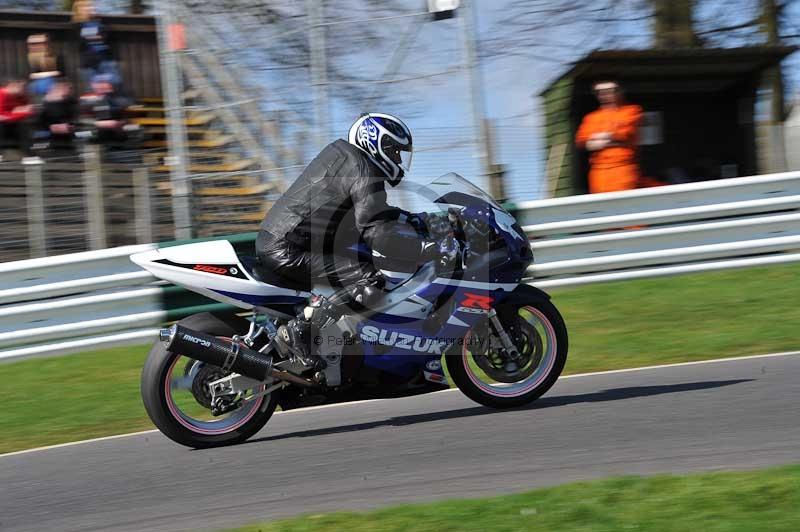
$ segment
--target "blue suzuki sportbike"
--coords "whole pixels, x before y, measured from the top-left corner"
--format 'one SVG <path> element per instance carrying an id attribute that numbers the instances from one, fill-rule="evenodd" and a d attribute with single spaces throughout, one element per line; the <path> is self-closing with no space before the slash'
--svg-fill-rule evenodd
<path id="1" fill-rule="evenodd" d="M 533 259 L 529 242 L 515 219 L 486 193 L 452 172 L 416 189 L 416 203 L 424 202 L 424 231 L 429 238 L 457 240 L 460 254 L 448 264 L 393 264 L 381 270 L 388 281 L 385 297 L 369 309 L 363 308 L 325 326 L 314 338 L 325 366 L 308 367 L 300 359 L 279 357 L 273 341 L 277 328 L 297 315 L 307 305 L 318 305 L 333 292 L 332 288 L 295 285 L 267 270 L 252 257 L 239 256 L 229 241 L 223 240 L 169 247 L 134 255 L 131 260 L 158 277 L 238 308 L 230 313 L 206 313 L 189 316 L 163 331 L 151 350 L 143 370 L 141 388 L 145 408 L 155 425 L 167 436 L 182 445 L 199 448 L 239 443 L 261 430 L 278 405 L 284 409 L 369 398 L 399 397 L 446 389 L 451 381 L 472 400 L 497 409 L 526 405 L 543 395 L 555 382 L 565 366 L 568 347 L 565 323 L 546 293 L 522 281 Z M 380 268 L 381 255 L 360 249 Z"/>

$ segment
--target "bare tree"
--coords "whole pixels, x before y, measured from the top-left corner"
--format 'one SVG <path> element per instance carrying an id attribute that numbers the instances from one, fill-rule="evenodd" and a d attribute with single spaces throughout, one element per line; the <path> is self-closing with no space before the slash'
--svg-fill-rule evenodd
<path id="1" fill-rule="evenodd" d="M 695 0 L 653 0 L 653 22 L 655 46 L 659 48 L 676 47 L 690 47 L 697 46 L 699 42 L 694 26 L 694 14 Z"/>
<path id="2" fill-rule="evenodd" d="M 642 40 L 632 39 L 629 34 L 631 27 L 645 23 L 651 32 L 649 43 L 658 46 L 737 46 L 773 42 L 797 43 L 800 36 L 800 0 L 669 0 L 599 0 L 595 2 L 575 2 L 567 0 L 513 0 L 508 4 L 507 13 L 491 30 L 484 49 L 492 56 L 517 54 L 538 58 L 560 61 L 597 47 L 610 48 L 628 47 L 635 41 L 634 47 L 642 47 Z"/>
<path id="3" fill-rule="evenodd" d="M 129 9 L 130 14 L 143 14 L 146 8 L 144 0 L 130 0 Z"/>
<path id="4" fill-rule="evenodd" d="M 625 30 L 625 25 L 640 25 L 651 20 L 652 10 L 649 0 L 599 0 L 592 2 L 576 2 L 568 0 L 511 0 L 505 10 L 506 15 L 500 18 L 489 30 L 481 48 L 486 56 L 493 57 L 497 56 L 518 55 L 551 62 L 567 62 L 590 49 L 602 47 L 630 47 L 631 40 Z"/>
<path id="5" fill-rule="evenodd" d="M 200 0 L 184 0 L 194 16 L 203 17 L 206 23 L 217 24 L 228 34 L 227 60 L 237 62 L 255 72 L 260 72 L 278 84 L 291 89 L 289 96 L 296 104 L 308 104 L 311 94 L 308 73 L 310 62 L 309 23 L 304 2 L 282 1 L 221 0 L 213 3 Z M 336 98 L 354 105 L 363 102 L 375 93 L 375 86 L 392 80 L 379 79 L 399 40 L 403 29 L 413 23 L 419 24 L 427 11 L 423 2 L 411 4 L 402 0 L 339 0 L 325 2 L 324 30 L 326 34 L 326 53 L 328 77 L 331 91 Z M 426 72 L 413 72 L 406 77 L 425 79 Z"/>

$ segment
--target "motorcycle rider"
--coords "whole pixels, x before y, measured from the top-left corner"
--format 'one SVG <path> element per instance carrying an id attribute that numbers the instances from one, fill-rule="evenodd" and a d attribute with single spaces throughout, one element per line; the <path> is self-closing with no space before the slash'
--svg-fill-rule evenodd
<path id="1" fill-rule="evenodd" d="M 441 243 L 426 239 L 405 224 L 418 228 L 423 222 L 418 216 L 388 205 L 385 184 L 398 185 L 410 168 L 413 147 L 411 131 L 401 120 L 389 114 L 367 113 L 360 116 L 350 128 L 347 141 L 339 139 L 326 146 L 267 213 L 256 241 L 257 253 L 262 264 L 279 276 L 303 285 L 306 290 L 316 284 L 325 284 L 339 289 L 325 301 L 316 300 L 293 320 L 278 329 L 276 345 L 282 355 L 295 354 L 307 365 L 321 367 L 322 362 L 312 344 L 312 330 L 315 334 L 330 320 L 338 320 L 350 308 L 366 305 L 381 296 L 385 280 L 373 264 L 360 259 L 350 248 L 363 241 L 375 256 L 415 261 L 419 264 L 433 260 L 454 259 L 457 245 L 453 240 Z"/>

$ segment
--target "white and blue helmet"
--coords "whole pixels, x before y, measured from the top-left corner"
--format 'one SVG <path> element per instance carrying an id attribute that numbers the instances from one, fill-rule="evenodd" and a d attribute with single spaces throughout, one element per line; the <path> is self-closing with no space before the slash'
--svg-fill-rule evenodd
<path id="1" fill-rule="evenodd" d="M 375 164 L 383 170 L 391 186 L 396 186 L 410 169 L 412 157 L 412 137 L 409 129 L 401 120 L 391 115 L 378 113 L 368 113 L 360 116 L 350 128 L 348 141 L 365 152 Z"/>

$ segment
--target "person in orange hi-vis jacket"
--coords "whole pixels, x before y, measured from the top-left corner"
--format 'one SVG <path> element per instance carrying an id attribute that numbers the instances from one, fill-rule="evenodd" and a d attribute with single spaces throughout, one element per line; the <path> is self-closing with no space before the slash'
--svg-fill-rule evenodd
<path id="1" fill-rule="evenodd" d="M 633 189 L 637 188 L 640 176 L 636 155 L 639 128 L 643 115 L 642 108 L 637 105 L 625 103 L 621 89 L 616 82 L 604 81 L 594 84 L 593 89 L 600 104 L 599 108 L 585 116 L 576 135 L 576 147 L 590 151 L 589 193 L 598 193 Z"/>

